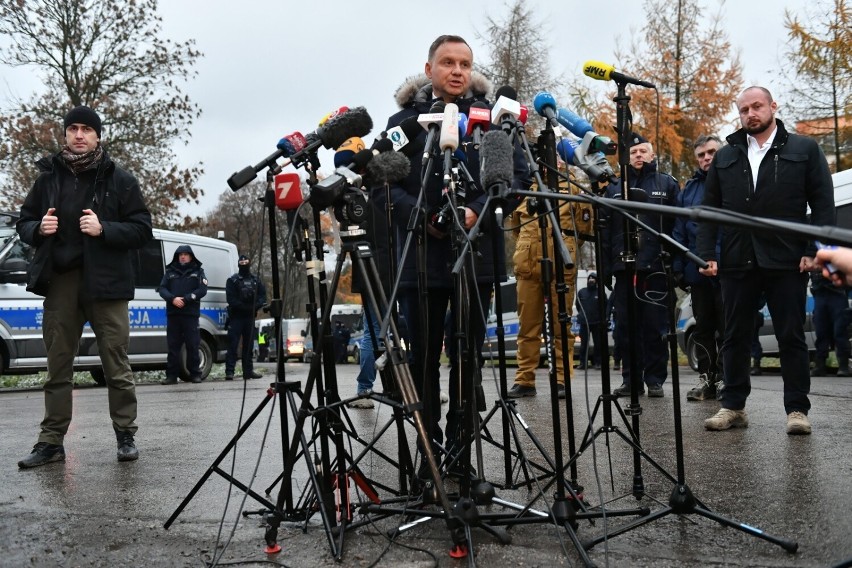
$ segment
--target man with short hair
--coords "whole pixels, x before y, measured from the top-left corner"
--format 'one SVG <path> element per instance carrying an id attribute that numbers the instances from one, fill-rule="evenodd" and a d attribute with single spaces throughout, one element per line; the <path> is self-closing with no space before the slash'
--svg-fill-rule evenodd
<path id="1" fill-rule="evenodd" d="M 810 382 L 808 348 L 804 336 L 807 272 L 819 268 L 813 258 L 816 251 L 813 241 L 779 231 L 765 232 L 722 225 L 720 250 L 717 254 L 717 225 L 702 222 L 698 229 L 698 253 L 709 265 L 700 272 L 708 276 L 719 275 L 725 316 L 725 335 L 722 347 L 722 362 L 725 385 L 721 397 L 721 409 L 704 423 L 708 431 L 748 426 L 745 404 L 751 389 L 749 373 L 749 351 L 754 325 L 754 315 L 761 293 L 765 294 L 779 348 L 788 434 L 810 434 L 812 428 L 808 419 Z M 783 123 L 775 117 L 778 106 L 766 88 L 754 86 L 744 90 L 735 100 L 743 128 L 727 137 L 728 145 L 719 150 L 708 171 L 703 204 L 745 215 L 820 226 L 836 224 L 832 179 L 824 154 L 815 140 L 787 132 Z"/>
<path id="2" fill-rule="evenodd" d="M 158 289 L 159 294 L 167 302 L 167 340 L 168 348 L 166 378 L 160 383 L 165 385 L 176 384 L 181 365 L 181 348 L 186 347 L 186 366 L 192 383 L 202 383 L 199 352 L 200 340 L 199 328 L 200 300 L 207 294 L 207 280 L 201 263 L 195 256 L 190 245 L 181 245 L 176 249 L 172 261 L 168 264 Z"/>
<path id="3" fill-rule="evenodd" d="M 134 461 L 140 455 L 135 445 L 137 402 L 133 377 L 128 358 L 129 328 L 128 304 L 135 292 L 133 257 L 129 251 L 143 247 L 152 237 L 151 219 L 136 178 L 110 159 L 100 142 L 102 125 L 99 115 L 88 106 L 77 106 L 64 116 L 65 144 L 60 152 L 37 162 L 40 173 L 24 202 L 16 228 L 22 241 L 37 248 L 30 268 L 27 290 L 44 297 L 43 336 L 47 358 L 47 379 L 44 385 L 45 412 L 38 441 L 29 455 L 18 462 L 19 468 L 30 468 L 65 460 L 64 440 L 72 419 L 73 366 L 85 323 L 89 323 L 95 335 L 107 385 L 110 414 L 117 441 L 117 461 Z"/>
<path id="4" fill-rule="evenodd" d="M 719 347 L 724 331 L 724 326 L 720 284 L 717 277 L 711 277 L 700 274 L 695 263 L 682 255 L 676 255 L 673 264 L 674 277 L 678 287 L 690 290 L 693 315 L 696 321 L 692 337 L 696 348 L 699 383 L 688 391 L 686 397 L 690 401 L 702 401 L 716 398 L 717 390 L 723 383 L 718 361 Z M 709 168 L 715 155 L 721 146 L 721 140 L 713 135 L 702 135 L 697 138 L 693 145 L 698 166 L 693 176 L 686 184 L 678 196 L 676 203 L 678 207 L 691 207 L 700 206 L 704 200 L 705 184 Z M 691 219 L 678 217 L 675 221 L 673 238 L 693 253 L 697 253 L 697 241 L 698 223 Z"/>
<path id="5" fill-rule="evenodd" d="M 662 244 L 657 236 L 641 228 L 629 227 L 635 259 L 635 278 L 631 281 L 622 255 L 625 247 L 624 228 L 624 217 L 605 208 L 601 213 L 603 220 L 602 251 L 605 283 L 616 277 L 612 295 L 614 309 L 617 314 L 613 339 L 620 348 L 622 357 L 622 385 L 612 391 L 616 396 L 629 396 L 631 379 L 630 342 L 636 340 L 637 368 L 650 397 L 664 397 L 663 384 L 667 378 L 669 352 L 666 337 L 668 331 L 667 296 L 669 292 L 664 263 Z M 669 175 L 659 172 L 652 144 L 640 134 L 631 133 L 628 140 L 629 160 L 627 185 L 631 200 L 641 199 L 653 204 L 674 206 L 679 189 L 677 181 Z M 639 215 L 639 220 L 659 233 L 671 234 L 674 222 L 673 218 L 648 213 Z M 631 294 L 635 298 L 637 319 L 633 322 L 636 329 L 628 330 L 628 298 Z M 605 196 L 612 199 L 621 199 L 622 186 L 620 182 L 608 185 Z M 644 387 L 639 394 L 644 394 Z"/>
<path id="6" fill-rule="evenodd" d="M 245 255 L 240 255 L 238 261 L 238 272 L 229 277 L 226 283 L 226 297 L 228 305 L 228 339 L 229 343 L 226 356 L 225 373 L 225 380 L 233 380 L 236 364 L 238 346 L 242 343 L 241 355 L 242 365 L 242 372 L 244 380 L 259 378 L 263 375 L 254 371 L 252 357 L 255 330 L 255 319 L 257 312 L 266 302 L 266 293 L 264 284 L 250 272 L 250 258 Z"/>

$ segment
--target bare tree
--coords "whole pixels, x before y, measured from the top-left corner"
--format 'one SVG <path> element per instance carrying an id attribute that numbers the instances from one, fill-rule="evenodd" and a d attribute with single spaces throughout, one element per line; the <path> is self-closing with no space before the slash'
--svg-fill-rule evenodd
<path id="1" fill-rule="evenodd" d="M 63 141 L 62 118 L 71 107 L 89 105 L 100 114 L 104 122 L 103 141 L 111 156 L 137 176 L 157 226 L 174 227 L 192 225 L 193 219 L 181 218 L 177 205 L 182 202 L 198 203 L 204 192 L 195 185 L 202 171 L 199 166 L 183 169 L 177 165 L 171 144 L 185 139 L 200 111 L 181 91 L 180 84 L 194 75 L 192 68 L 201 53 L 194 48 L 194 40 L 178 43 L 160 37 L 161 17 L 157 15 L 157 0 L 116 0 L 108 2 L 93 0 L 0 0 L 0 34 L 8 39 L 8 45 L 0 51 L 0 65 L 29 68 L 43 78 L 44 90 L 26 99 L 7 101 L 11 110 L 0 113 L 0 165 L 4 174 L 0 189 L 0 206 L 17 208 L 38 173 L 32 163 L 42 156 L 60 151 Z"/>
<path id="2" fill-rule="evenodd" d="M 726 122 L 733 102 L 742 85 L 742 69 L 738 54 L 732 49 L 723 25 L 722 14 L 724 1 L 720 2 L 719 11 L 709 18 L 704 18 L 704 11 L 698 0 L 645 0 L 643 12 L 654 15 L 654 28 L 632 33 L 629 50 L 617 49 L 616 57 L 632 76 L 652 79 L 658 89 L 631 88 L 633 118 L 637 129 L 652 141 L 663 168 L 670 167 L 673 175 L 678 179 L 686 178 L 694 168 L 691 145 L 698 136 L 717 132 Z M 613 135 L 614 111 L 609 100 L 602 110 L 603 124 Z"/>
<path id="3" fill-rule="evenodd" d="M 836 172 L 852 167 L 852 85 L 852 8 L 846 0 L 830 0 L 816 3 L 806 10 L 805 21 L 790 11 L 785 11 L 785 25 L 789 33 L 787 59 L 795 64 L 792 78 L 785 72 L 785 78 L 790 86 L 789 107 L 803 120 L 798 127 L 800 133 L 817 137 L 829 156 L 833 155 Z"/>

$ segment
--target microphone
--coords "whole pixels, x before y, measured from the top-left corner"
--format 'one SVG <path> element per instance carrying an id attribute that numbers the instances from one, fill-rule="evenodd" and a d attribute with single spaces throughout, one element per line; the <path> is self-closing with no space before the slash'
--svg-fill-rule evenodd
<path id="1" fill-rule="evenodd" d="M 392 141 L 386 137 L 382 137 L 375 140 L 373 144 L 370 149 L 375 157 L 382 153 L 394 151 L 394 145 Z"/>
<path id="2" fill-rule="evenodd" d="M 435 140 L 439 133 L 444 116 L 443 114 L 446 103 L 443 101 L 437 101 L 432 106 L 429 113 L 419 115 L 417 119 L 419 124 L 428 132 L 421 165 L 425 165 L 428 160 L 434 144 Z"/>
<path id="3" fill-rule="evenodd" d="M 384 152 L 374 157 L 366 166 L 367 173 L 375 185 L 385 185 L 398 182 L 406 178 L 410 171 L 410 161 L 404 154 L 395 152 Z"/>
<path id="4" fill-rule="evenodd" d="M 503 225 L 503 216 L 502 199 L 513 181 L 513 148 L 508 136 L 501 130 L 488 131 L 484 136 L 480 150 L 480 175 L 483 188 L 493 196 L 499 198 L 495 210 L 495 216 L 498 227 Z"/>
<path id="5" fill-rule="evenodd" d="M 278 167 L 276 160 L 283 156 L 289 157 L 291 163 L 297 164 L 306 155 L 317 150 L 321 145 L 327 149 L 339 147 L 347 138 L 355 136 L 364 136 L 372 130 L 373 123 L 371 118 L 364 107 L 355 107 L 327 121 L 324 126 L 320 127 L 305 137 L 296 132 L 283 138 L 286 142 L 273 153 L 254 166 L 249 166 L 231 175 L 227 181 L 230 188 L 235 191 L 252 181 L 260 170 L 267 168 Z M 301 145 L 304 139 L 304 145 L 299 148 L 295 147 Z"/>
<path id="6" fill-rule="evenodd" d="M 556 120 L 578 138 L 585 139 L 586 135 L 592 133 L 592 138 L 589 151 L 594 152 L 601 152 L 607 155 L 615 154 L 617 150 L 617 145 L 609 137 L 598 135 L 593 129 L 590 123 L 573 112 L 563 108 L 559 108 L 556 112 Z"/>
<path id="7" fill-rule="evenodd" d="M 569 164 L 579 167 L 592 181 L 601 183 L 616 182 L 617 178 L 608 162 L 603 154 L 599 152 L 589 155 L 580 143 L 572 139 L 564 138 L 557 143 L 557 152 L 562 160 Z"/>
<path id="8" fill-rule="evenodd" d="M 303 197 L 301 189 L 301 180 L 298 174 L 293 172 L 275 174 L 274 179 L 275 202 L 278 209 L 285 211 L 296 210 L 303 201 Z"/>
<path id="9" fill-rule="evenodd" d="M 467 128 L 465 132 L 466 136 L 472 136 L 472 142 L 473 148 L 478 150 L 482 141 L 483 133 L 488 131 L 490 127 L 491 110 L 485 102 L 481 101 L 477 101 L 472 104 L 469 110 Z"/>
<path id="10" fill-rule="evenodd" d="M 290 156 L 304 148 L 308 144 L 305 138 L 299 131 L 294 131 L 293 133 L 286 135 L 280 139 L 276 147 L 280 150 L 284 152 L 283 156 Z"/>
<path id="11" fill-rule="evenodd" d="M 557 105 L 555 98 L 549 92 L 541 91 L 535 95 L 533 104 L 536 111 L 539 115 L 546 118 L 551 125 L 555 127 L 559 125 L 559 123 L 556 117 Z"/>
<path id="12" fill-rule="evenodd" d="M 614 66 L 598 61 L 591 60 L 584 63 L 583 68 L 583 74 L 597 80 L 612 80 L 618 83 L 624 83 L 633 84 L 653 89 L 656 89 L 655 85 L 649 82 L 634 78 L 615 71 Z"/>
<path id="13" fill-rule="evenodd" d="M 417 117 L 412 116 L 404 120 L 398 125 L 392 128 L 387 131 L 387 137 L 393 144 L 393 151 L 401 152 L 406 156 L 411 157 L 418 152 L 422 150 L 415 142 L 420 132 L 420 128 Z"/>
<path id="14" fill-rule="evenodd" d="M 334 155 L 334 164 L 335 168 L 341 166 L 351 163 L 356 154 L 365 149 L 365 145 L 363 141 L 360 137 L 350 137 L 341 144 Z"/>
<path id="15" fill-rule="evenodd" d="M 325 115 L 319 122 L 318 126 L 323 127 L 327 121 L 336 117 L 341 114 L 346 113 L 350 108 L 346 106 L 341 106 L 336 110 L 332 112 Z"/>
<path id="16" fill-rule="evenodd" d="M 521 106 L 517 100 L 517 92 L 511 86 L 504 86 L 499 88 L 495 94 L 497 101 L 494 105 L 491 112 L 491 120 L 493 124 L 506 128 L 513 128 L 516 124 L 516 120 L 521 114 Z"/>
<path id="17" fill-rule="evenodd" d="M 439 144 L 439 148 L 443 151 L 449 150 L 453 152 L 458 148 L 460 139 L 459 132 L 459 111 L 458 106 L 454 103 L 450 103 L 445 106 L 442 123 L 440 131 Z"/>

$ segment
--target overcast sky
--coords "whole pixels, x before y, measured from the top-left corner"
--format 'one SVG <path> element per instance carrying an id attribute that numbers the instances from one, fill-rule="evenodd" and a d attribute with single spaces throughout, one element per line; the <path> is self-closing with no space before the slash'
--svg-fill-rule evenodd
<path id="1" fill-rule="evenodd" d="M 203 112 L 193 127 L 188 144 L 177 149 L 183 167 L 203 162 L 205 173 L 200 184 L 206 194 L 200 206 L 183 207 L 185 214 L 204 215 L 216 204 L 221 193 L 229 190 L 225 180 L 234 172 L 259 161 L 274 151 L 279 137 L 296 130 L 305 133 L 312 131 L 321 117 L 342 105 L 366 107 L 374 122 L 373 132 L 364 140 L 369 144 L 384 127 L 388 116 L 397 111 L 392 95 L 406 77 L 422 72 L 430 42 L 442 33 L 463 35 L 473 47 L 474 63 L 488 54 L 475 35 L 486 27 L 486 13 L 501 21 L 507 11 L 503 3 L 459 0 L 433 0 L 427 3 L 392 0 L 349 1 L 325 0 L 302 2 L 275 0 L 161 0 L 159 10 L 163 18 L 163 36 L 179 42 L 192 38 L 204 55 L 197 64 L 198 75 L 184 90 Z M 569 1 L 526 0 L 542 23 L 551 48 L 549 61 L 554 71 L 604 89 L 613 85 L 581 76 L 581 64 L 591 58 L 615 64 L 614 51 L 618 37 L 623 47 L 629 45 L 632 31 L 655 33 L 654 14 L 645 14 L 640 0 Z M 732 45 L 741 50 L 745 83 L 771 86 L 786 39 L 782 16 L 786 6 L 800 13 L 805 0 L 748 0 L 728 3 L 724 8 L 726 25 Z M 331 152 L 319 153 L 325 170 L 333 169 Z M 28 94 L 15 88 L 28 83 L 5 84 L 19 95 Z M 706 14 L 717 10 L 717 2 L 708 0 Z M 630 75 L 631 69 L 618 69 Z"/>

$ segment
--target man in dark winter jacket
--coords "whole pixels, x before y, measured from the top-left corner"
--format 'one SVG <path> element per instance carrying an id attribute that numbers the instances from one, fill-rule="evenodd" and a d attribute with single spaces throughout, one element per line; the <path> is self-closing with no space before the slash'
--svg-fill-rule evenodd
<path id="1" fill-rule="evenodd" d="M 602 242 L 605 278 L 608 283 L 614 275 L 615 279 L 612 297 L 615 311 L 617 315 L 613 341 L 621 348 L 623 384 L 612 392 L 623 397 L 630 394 L 631 371 L 630 352 L 631 332 L 635 334 L 632 338 L 636 343 L 637 367 L 650 397 L 664 397 L 662 385 L 667 378 L 668 350 L 666 336 L 668 332 L 667 299 L 668 290 L 660 239 L 642 228 L 629 227 L 635 255 L 635 279 L 631 282 L 621 256 L 624 251 L 624 217 L 605 209 L 601 213 L 604 229 Z M 632 133 L 628 142 L 629 147 L 628 186 L 631 200 L 641 199 L 653 204 L 674 206 L 679 190 L 678 183 L 671 176 L 658 172 L 654 151 L 650 142 L 641 135 Z M 674 222 L 672 218 L 659 215 L 644 214 L 639 216 L 639 220 L 659 232 L 671 235 Z M 636 310 L 635 330 L 628 330 L 628 294 L 634 294 Z M 620 200 L 622 188 L 620 183 L 607 186 L 606 197 Z"/>
<path id="2" fill-rule="evenodd" d="M 594 271 L 588 275 L 586 287 L 578 291 L 576 299 L 577 315 L 581 343 L 578 369 L 586 369 L 589 363 L 589 344 L 594 341 L 595 345 L 592 355 L 592 363 L 595 368 L 600 368 L 601 363 L 600 356 L 600 349 L 597 343 L 601 326 L 600 311 L 598 307 L 599 294 L 597 284 L 597 275 Z"/>
<path id="3" fill-rule="evenodd" d="M 225 379 L 233 381 L 237 357 L 237 349 L 242 341 L 241 357 L 243 379 L 261 378 L 262 374 L 253 370 L 252 352 L 255 333 L 255 317 L 257 312 L 266 302 L 266 294 L 265 287 L 261 281 L 250 272 L 250 258 L 241 254 L 238 261 L 239 271 L 226 281 L 226 295 L 229 319 L 228 328 L 228 336 L 229 344 L 226 358 Z"/>
<path id="4" fill-rule="evenodd" d="M 744 407 L 750 391 L 749 349 L 754 328 L 754 315 L 761 293 L 765 294 L 779 348 L 788 434 L 811 434 L 811 425 L 808 419 L 810 382 L 808 352 L 804 334 L 807 272 L 818 268 L 814 260 L 815 244 L 806 239 L 779 232 L 760 232 L 738 227 L 722 226 L 720 252 L 716 248 L 718 226 L 702 222 L 698 230 L 698 255 L 709 263 L 701 274 L 720 277 L 725 320 L 725 335 L 722 348 L 724 382 L 719 413 L 705 421 L 705 429 L 716 430 L 748 426 L 748 419 Z M 736 100 L 742 128 L 726 138 L 729 145 L 718 151 L 707 175 L 704 204 L 745 215 L 806 223 L 808 205 L 811 211 L 810 223 L 816 226 L 836 224 L 833 185 L 825 155 L 814 140 L 786 132 L 783 122 L 775 118 L 777 104 L 764 87 L 748 87 Z"/>
<path id="5" fill-rule="evenodd" d="M 451 269 L 456 256 L 453 250 L 453 230 L 434 225 L 428 221 L 417 226 L 414 234 L 425 265 L 416 267 L 414 248 L 400 263 L 402 267 L 400 303 L 411 337 L 410 345 L 413 352 L 412 375 L 424 406 L 423 415 L 429 432 L 438 443 L 444 439 L 439 426 L 440 402 L 440 357 L 444 335 L 444 319 L 449 305 L 454 319 L 462 306 L 457 305 L 454 296 L 454 279 Z M 455 442 L 460 419 L 456 396 L 460 371 L 466 377 L 479 375 L 480 349 L 484 339 L 485 319 L 479 308 L 489 306 L 495 262 L 498 274 L 505 275 L 505 257 L 502 232 L 494 226 L 491 213 L 485 209 L 486 191 L 481 187 L 479 151 L 461 141 L 460 147 L 466 155 L 463 161 L 476 184 L 469 184 L 458 211 L 465 231 L 470 230 L 480 215 L 488 215 L 482 226 L 484 235 L 475 245 L 475 271 L 469 271 L 468 296 L 461 301 L 470 308 L 467 348 L 461 355 L 465 362 L 463 372 L 458 366 L 457 356 L 451 362 L 449 393 L 451 397 L 446 429 L 449 443 Z M 469 45 L 459 36 L 444 35 L 437 38 L 430 47 L 424 75 L 409 78 L 396 93 L 396 100 L 402 110 L 388 119 L 387 130 L 397 126 L 406 119 L 429 112 L 436 100 L 458 105 L 459 111 L 468 114 L 472 103 L 487 103 L 486 96 L 492 85 L 483 76 L 473 71 L 473 56 Z M 421 191 L 422 151 L 412 153 L 410 173 L 407 178 L 390 190 L 397 227 L 407 227 Z M 426 213 L 441 207 L 443 197 L 443 161 L 439 156 L 431 173 L 425 180 L 424 203 Z M 519 178 L 529 178 L 528 169 L 521 154 L 515 164 L 515 185 L 520 188 Z M 408 143 L 423 147 L 426 136 L 424 132 Z M 507 215 L 517 204 L 511 203 L 503 207 Z M 423 286 L 423 296 L 418 296 L 418 279 Z M 403 233 L 396 242 L 404 243 L 408 235 Z M 492 240 L 498 249 L 493 251 Z"/>
<path id="6" fill-rule="evenodd" d="M 127 355 L 129 336 L 128 304 L 135 292 L 133 257 L 129 250 L 141 248 L 152 238 L 151 217 L 136 179 L 112 161 L 100 143 L 101 119 L 90 107 L 78 106 L 64 117 L 65 145 L 59 153 L 38 161 L 40 173 L 24 202 L 16 228 L 22 240 L 37 248 L 29 272 L 28 290 L 44 297 L 43 335 L 47 356 L 47 380 L 44 385 L 45 413 L 37 443 L 27 457 L 18 462 L 20 468 L 29 468 L 65 460 L 64 439 L 72 418 L 73 365 L 84 326 L 88 321 L 95 335 L 108 389 L 109 408 L 118 446 L 118 461 L 135 461 L 139 454 L 135 444 L 137 403 L 132 373 Z"/>
<path id="7" fill-rule="evenodd" d="M 207 281 L 201 262 L 195 257 L 190 245 L 181 245 L 175 251 L 172 262 L 168 264 L 158 289 L 160 295 L 167 303 L 167 334 L 168 352 L 166 377 L 160 384 L 176 384 L 181 364 L 180 350 L 185 346 L 186 350 L 186 366 L 193 384 L 202 382 L 200 363 L 199 349 L 200 339 L 199 331 L 200 301 L 207 293 Z"/>
<path id="8" fill-rule="evenodd" d="M 672 265 L 676 283 L 682 288 L 690 290 L 693 316 L 697 322 L 692 336 L 696 347 L 699 380 L 698 384 L 687 392 L 686 399 L 692 401 L 699 401 L 716 398 L 717 388 L 721 386 L 722 380 L 718 358 L 721 339 L 724 332 L 724 324 L 720 285 L 717 277 L 710 277 L 699 274 L 697 264 L 681 255 L 677 255 Z M 721 145 L 719 137 L 702 135 L 694 142 L 694 153 L 698 162 L 698 168 L 677 198 L 677 207 L 699 207 L 704 199 L 705 180 L 713 158 Z M 690 219 L 677 217 L 673 233 L 673 238 L 693 253 L 697 253 L 697 241 L 698 223 Z"/>

